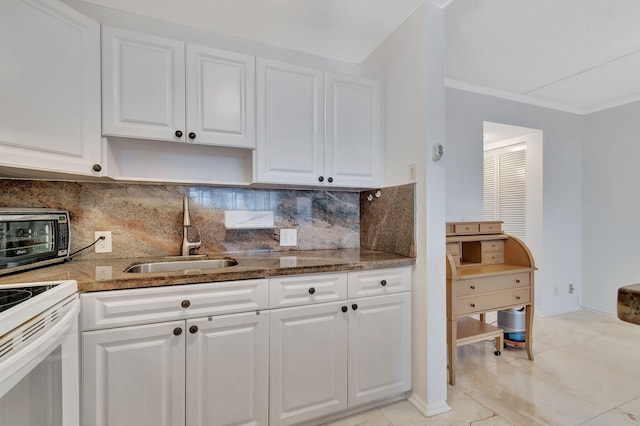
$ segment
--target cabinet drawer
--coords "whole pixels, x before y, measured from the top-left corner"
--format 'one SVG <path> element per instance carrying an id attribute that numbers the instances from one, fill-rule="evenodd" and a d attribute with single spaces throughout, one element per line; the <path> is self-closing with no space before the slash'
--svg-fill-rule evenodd
<path id="1" fill-rule="evenodd" d="M 504 251 L 504 241 L 502 240 L 487 240 L 485 241 L 481 241 L 481 249 L 482 253 L 488 253 L 493 252 Z"/>
<path id="2" fill-rule="evenodd" d="M 373 296 L 407 291 L 411 291 L 411 270 L 409 266 L 402 268 L 396 268 L 379 270 L 352 272 L 348 273 L 348 298 Z"/>
<path id="3" fill-rule="evenodd" d="M 474 233 L 478 233 L 479 231 L 479 224 L 475 223 L 476 224 L 472 223 L 468 224 L 458 224 L 454 225 L 454 230 L 456 234 Z"/>
<path id="4" fill-rule="evenodd" d="M 276 308 L 346 300 L 347 296 L 347 285 L 348 277 L 347 273 L 339 273 L 335 274 L 317 274 L 270 278 L 270 286 L 269 305 L 272 308 Z"/>
<path id="5" fill-rule="evenodd" d="M 81 294 L 82 311 L 81 318 L 82 331 L 152 323 L 158 322 L 264 309 L 268 308 L 269 284 L 267 279 L 251 280 L 183 285 L 127 290 L 116 290 Z"/>
<path id="6" fill-rule="evenodd" d="M 497 310 L 513 306 L 517 306 L 529 303 L 530 299 L 530 288 L 522 288 L 513 290 L 490 294 L 474 296 L 458 297 L 455 302 L 456 308 L 456 316 L 493 310 Z"/>
<path id="7" fill-rule="evenodd" d="M 447 253 L 451 254 L 453 256 L 459 256 L 460 254 L 460 244 L 458 243 L 447 243 L 446 246 Z"/>
<path id="8" fill-rule="evenodd" d="M 481 256 L 481 263 L 486 264 L 491 264 L 504 263 L 504 253 L 502 252 L 489 252 L 487 253 L 482 253 Z"/>
<path id="9" fill-rule="evenodd" d="M 453 283 L 456 287 L 456 296 L 463 296 L 476 294 L 487 293 L 504 290 L 513 289 L 525 288 L 530 286 L 529 272 L 518 273 L 484 278 L 461 280 Z"/>
<path id="10" fill-rule="evenodd" d="M 501 224 L 499 223 L 480 223 L 479 227 L 480 233 L 500 233 L 501 231 Z"/>

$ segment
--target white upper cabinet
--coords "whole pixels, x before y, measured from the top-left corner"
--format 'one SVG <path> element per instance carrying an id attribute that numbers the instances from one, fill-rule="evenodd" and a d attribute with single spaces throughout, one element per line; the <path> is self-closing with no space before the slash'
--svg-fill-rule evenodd
<path id="1" fill-rule="evenodd" d="M 166 140 L 184 141 L 185 121 L 185 92 L 184 43 L 178 41 L 105 26 L 102 30 L 103 102 L 103 134 L 107 135 Z"/>
<path id="2" fill-rule="evenodd" d="M 258 183 L 268 183 L 346 187 L 376 187 L 380 185 L 382 172 L 381 155 L 381 90 L 378 82 L 354 76 L 346 76 L 269 60 L 257 59 L 257 100 L 258 126 L 255 179 Z"/>
<path id="3" fill-rule="evenodd" d="M 100 104 L 100 35 L 99 24 L 65 5 L 53 0 L 5 0 L 0 2 L 0 54 L 2 61 L 0 68 L 0 165 L 35 170 L 101 176 Z"/>
<path id="4" fill-rule="evenodd" d="M 381 91 L 379 82 L 356 77 L 325 72 L 325 102 L 326 106 L 325 125 L 325 174 L 333 179 L 335 185 L 356 187 L 379 186 L 382 175 L 381 152 Z"/>
<path id="5" fill-rule="evenodd" d="M 315 185 L 324 180 L 323 94 L 323 76 L 320 70 L 257 58 L 257 99 L 258 131 L 256 151 L 256 177 L 258 182 L 308 185 Z"/>
<path id="6" fill-rule="evenodd" d="M 255 148 L 255 57 L 222 51 L 206 47 L 187 44 L 187 94 L 186 101 L 188 141 L 206 144 L 212 144 L 235 147 Z"/>
<path id="7" fill-rule="evenodd" d="M 118 28 L 103 27 L 103 135 L 248 148 L 255 148 L 255 61 L 253 57 L 187 44 L 181 41 L 143 34 Z"/>

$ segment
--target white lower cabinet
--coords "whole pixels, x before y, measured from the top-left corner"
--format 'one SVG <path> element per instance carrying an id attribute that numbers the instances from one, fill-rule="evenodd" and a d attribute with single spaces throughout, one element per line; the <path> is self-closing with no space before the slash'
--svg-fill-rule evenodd
<path id="1" fill-rule="evenodd" d="M 335 302 L 316 305 L 275 310 L 271 311 L 271 321 L 270 350 L 271 358 L 270 367 L 271 425 L 291 425 L 347 409 L 347 313 L 341 311 L 345 302 Z"/>
<path id="2" fill-rule="evenodd" d="M 177 426 L 185 424 L 185 354 L 184 321 L 174 321 L 163 323 L 86 332 L 82 335 L 82 373 L 83 425 L 104 426 Z"/>
<path id="3" fill-rule="evenodd" d="M 187 320 L 186 377 L 186 425 L 191 426 L 230 425 L 268 425 L 269 341 L 269 312 L 253 312 Z"/>
<path id="4" fill-rule="evenodd" d="M 273 426 L 317 423 L 328 416 L 398 396 L 411 389 L 411 270 L 407 267 L 381 270 L 289 276 L 266 279 L 89 293 L 82 294 L 82 402 L 83 424 L 89 426 L 239 426 Z M 294 299 L 298 305 L 279 308 Z"/>
<path id="5" fill-rule="evenodd" d="M 270 331 L 270 425 L 274 426 L 300 424 L 364 405 L 397 396 L 411 389 L 411 292 L 411 268 L 393 268 L 385 270 L 348 273 L 348 280 L 332 280 L 336 283 L 335 294 L 345 294 L 347 284 L 356 295 L 364 282 L 376 281 L 382 295 L 348 299 L 344 297 L 342 301 L 271 310 Z M 333 278 L 342 274 L 316 274 L 306 276 L 280 277 L 270 280 L 285 288 L 290 283 L 305 288 L 302 283 L 307 276 L 310 284 L 327 281 L 323 277 Z M 279 306 L 279 300 L 273 300 L 273 296 L 281 293 L 271 290 L 270 306 Z M 299 303 L 313 303 L 312 299 Z"/>
<path id="6" fill-rule="evenodd" d="M 349 406 L 352 407 L 400 394 L 411 389 L 411 293 L 394 294 L 351 300 L 348 328 L 349 341 L 348 346 L 348 396 Z"/>

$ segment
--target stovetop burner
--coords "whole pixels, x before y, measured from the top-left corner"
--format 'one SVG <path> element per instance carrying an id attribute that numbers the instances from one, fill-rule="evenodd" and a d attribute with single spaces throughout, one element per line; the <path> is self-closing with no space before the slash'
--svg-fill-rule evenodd
<path id="1" fill-rule="evenodd" d="M 52 288 L 56 285 L 38 285 L 40 286 L 28 287 L 23 287 L 12 289 L 0 290 L 0 313 L 27 300 Z"/>

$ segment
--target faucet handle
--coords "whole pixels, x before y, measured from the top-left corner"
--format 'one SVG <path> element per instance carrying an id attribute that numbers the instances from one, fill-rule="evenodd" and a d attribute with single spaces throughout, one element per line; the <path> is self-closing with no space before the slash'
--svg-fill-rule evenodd
<path id="1" fill-rule="evenodd" d="M 193 246 L 195 248 L 199 247 L 201 243 L 201 235 L 198 229 L 192 226 L 188 226 L 190 227 L 184 227 L 186 228 L 187 236 L 187 241 L 191 244 L 196 244 L 197 242 L 198 246 L 197 247 Z M 197 235 L 197 240 L 191 241 L 188 236 L 188 231 L 189 229 L 193 229 Z"/>

